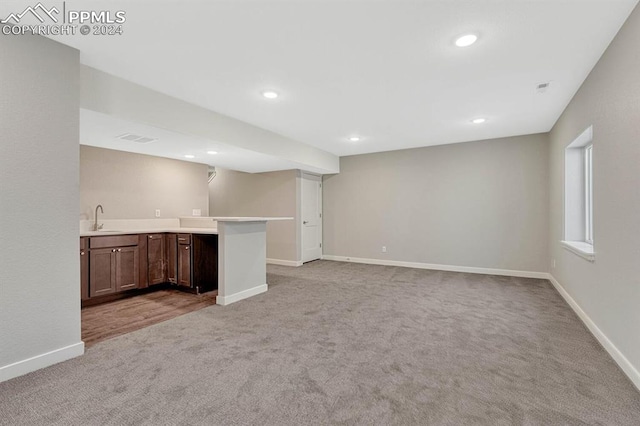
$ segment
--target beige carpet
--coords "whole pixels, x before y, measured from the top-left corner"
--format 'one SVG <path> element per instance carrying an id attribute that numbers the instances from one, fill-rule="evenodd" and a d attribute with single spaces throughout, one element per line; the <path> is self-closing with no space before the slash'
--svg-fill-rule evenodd
<path id="1" fill-rule="evenodd" d="M 261 425 L 351 424 L 490 425 L 640 425 L 640 395 L 547 281 L 320 261 L 297 268 L 269 266 L 268 293 L 225 307 L 215 306 L 95 345 L 82 357 L 0 384 L 0 425 L 250 424 Z"/>

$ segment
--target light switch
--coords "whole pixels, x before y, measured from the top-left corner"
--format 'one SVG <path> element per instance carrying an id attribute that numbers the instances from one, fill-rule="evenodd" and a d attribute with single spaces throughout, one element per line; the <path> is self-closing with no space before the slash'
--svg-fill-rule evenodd
<path id="1" fill-rule="evenodd" d="M 158 218 L 161 216 L 160 209 L 156 209 L 155 212 L 155 217 Z"/>

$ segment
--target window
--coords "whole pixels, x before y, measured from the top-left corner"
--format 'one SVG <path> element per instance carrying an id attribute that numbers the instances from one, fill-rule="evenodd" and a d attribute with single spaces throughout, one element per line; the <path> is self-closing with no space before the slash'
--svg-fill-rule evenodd
<path id="1" fill-rule="evenodd" d="M 584 170 L 585 192 L 585 241 L 593 246 L 593 174 L 592 170 L 593 160 L 592 162 L 593 154 L 593 145 L 592 143 L 584 148 Z"/>
<path id="2" fill-rule="evenodd" d="M 593 190 L 593 138 L 592 127 L 589 127 L 572 142 L 565 150 L 565 186 L 564 197 L 565 204 L 564 237 L 562 243 L 565 248 L 591 261 L 594 261 Z"/>

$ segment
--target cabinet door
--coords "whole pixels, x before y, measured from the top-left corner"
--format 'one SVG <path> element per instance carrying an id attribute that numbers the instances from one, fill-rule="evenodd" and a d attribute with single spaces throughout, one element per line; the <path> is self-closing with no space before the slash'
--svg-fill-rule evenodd
<path id="1" fill-rule="evenodd" d="M 218 258 L 217 254 L 218 246 L 218 235 L 200 235 L 194 234 L 192 237 L 192 287 L 199 292 L 207 292 L 218 288 Z"/>
<path id="2" fill-rule="evenodd" d="M 178 244 L 178 285 L 186 287 L 191 287 L 191 246 L 188 244 Z"/>
<path id="3" fill-rule="evenodd" d="M 116 249 L 106 248 L 101 249 L 94 249 L 90 250 L 90 286 L 89 295 L 92 297 L 108 294 L 116 292 Z"/>
<path id="4" fill-rule="evenodd" d="M 177 247 L 178 249 L 177 240 L 177 234 L 167 234 L 165 242 L 166 244 L 167 275 L 167 282 L 175 284 L 179 283 L 178 282 L 177 275 L 177 266 L 178 262 Z"/>
<path id="5" fill-rule="evenodd" d="M 86 238 L 80 238 L 80 278 L 81 286 L 81 300 L 87 300 L 89 297 L 89 253 L 87 249 L 86 250 L 87 244 Z"/>
<path id="6" fill-rule="evenodd" d="M 149 285 L 161 284 L 167 281 L 166 276 L 165 246 L 164 235 L 160 234 L 149 234 L 147 240 L 147 253 L 148 281 Z"/>
<path id="7" fill-rule="evenodd" d="M 116 287 L 117 291 L 121 291 L 138 288 L 139 280 L 139 261 L 138 257 L 139 253 L 139 249 L 137 246 L 118 248 L 116 252 L 116 262 L 117 266 L 116 271 L 117 282 Z"/>

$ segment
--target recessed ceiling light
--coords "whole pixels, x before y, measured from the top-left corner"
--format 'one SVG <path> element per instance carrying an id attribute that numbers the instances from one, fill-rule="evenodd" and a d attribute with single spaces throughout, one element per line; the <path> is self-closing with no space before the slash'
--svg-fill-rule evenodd
<path id="1" fill-rule="evenodd" d="M 184 155 L 185 159 L 186 158 L 192 159 L 196 157 L 195 156 L 190 154 Z"/>
<path id="2" fill-rule="evenodd" d="M 268 99 L 275 99 L 279 96 L 277 92 L 273 91 L 265 91 L 263 92 L 262 93 L 263 97 L 267 98 Z"/>
<path id="3" fill-rule="evenodd" d="M 481 124 L 487 121 L 486 120 L 485 118 L 484 118 L 477 118 L 472 120 L 472 123 L 477 124 Z"/>
<path id="4" fill-rule="evenodd" d="M 348 138 L 349 140 L 349 141 L 353 142 L 357 142 L 361 140 L 362 139 L 358 136 L 352 136 Z"/>
<path id="5" fill-rule="evenodd" d="M 218 152 L 216 151 L 207 151 L 207 154 L 214 155 L 218 154 Z"/>
<path id="6" fill-rule="evenodd" d="M 478 37 L 477 35 L 473 34 L 467 34 L 457 38 L 455 42 L 456 46 L 461 47 L 465 47 L 469 46 L 473 44 L 477 41 Z"/>

